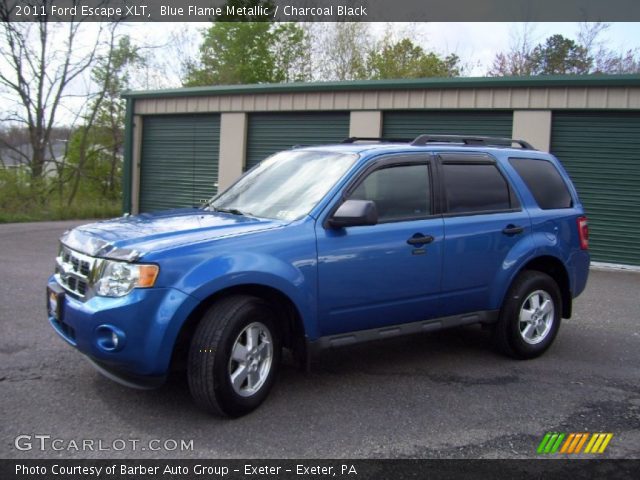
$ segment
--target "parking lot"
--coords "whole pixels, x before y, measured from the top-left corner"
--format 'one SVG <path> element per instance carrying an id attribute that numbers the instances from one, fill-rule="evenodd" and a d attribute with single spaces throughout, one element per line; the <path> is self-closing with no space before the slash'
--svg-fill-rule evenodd
<path id="1" fill-rule="evenodd" d="M 536 457 L 536 449 L 545 432 L 610 432 L 615 434 L 603 456 L 610 458 L 640 458 L 640 273 L 592 271 L 587 291 L 575 302 L 574 317 L 563 323 L 557 341 L 544 357 L 526 362 L 507 359 L 491 351 L 486 331 L 471 327 L 331 351 L 315 361 L 312 373 L 302 373 L 290 362 L 286 362 L 273 392 L 262 407 L 242 419 L 224 420 L 202 413 L 191 402 L 186 382 L 178 376 L 157 391 L 134 391 L 104 379 L 51 329 L 45 317 L 45 282 L 52 269 L 59 235 L 77 222 L 49 222 L 0 225 L 0 433 L 2 458 L 82 457 L 97 458 L 131 457 L 256 458 L 523 458 Z M 14 446 L 19 435 L 47 435 L 60 440 L 53 449 L 49 439 L 42 449 L 39 441 L 21 441 L 22 450 Z M 93 449 L 72 448 L 84 440 L 95 441 Z M 191 442 L 192 449 L 180 450 L 180 441 Z"/>

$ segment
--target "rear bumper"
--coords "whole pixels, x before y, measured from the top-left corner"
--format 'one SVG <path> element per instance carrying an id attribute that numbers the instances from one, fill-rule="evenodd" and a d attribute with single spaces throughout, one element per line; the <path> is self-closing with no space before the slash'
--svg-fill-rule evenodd
<path id="1" fill-rule="evenodd" d="M 89 358 L 96 368 L 107 376 L 121 383 L 144 388 L 147 384 L 154 386 L 159 385 L 169 369 L 174 345 L 181 327 L 188 316 L 199 303 L 196 299 L 178 290 L 170 288 L 135 289 L 129 294 L 120 298 L 93 297 L 84 303 L 66 293 L 61 301 L 60 319 L 48 314 L 49 322 L 58 335 Z M 111 350 L 106 348 L 103 340 L 105 328 L 118 332 L 122 337 L 119 347 Z M 55 288 L 57 284 L 52 276 L 49 280 L 49 286 Z"/>
<path id="2" fill-rule="evenodd" d="M 589 274 L 590 260 L 590 253 L 586 250 L 579 250 L 572 254 L 570 261 L 572 275 L 571 282 L 571 293 L 573 298 L 577 297 L 585 290 Z"/>

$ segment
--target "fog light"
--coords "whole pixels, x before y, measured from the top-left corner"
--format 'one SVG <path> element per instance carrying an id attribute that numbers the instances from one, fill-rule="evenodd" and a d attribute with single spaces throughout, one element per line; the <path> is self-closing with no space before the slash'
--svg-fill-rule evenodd
<path id="1" fill-rule="evenodd" d="M 113 352 L 121 350 L 124 346 L 126 337 L 123 331 L 111 325 L 100 325 L 96 330 L 96 345 L 102 350 L 108 352 Z"/>

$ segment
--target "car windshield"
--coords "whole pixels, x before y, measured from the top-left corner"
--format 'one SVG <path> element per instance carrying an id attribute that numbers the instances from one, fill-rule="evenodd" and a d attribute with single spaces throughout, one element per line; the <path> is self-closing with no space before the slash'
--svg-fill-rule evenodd
<path id="1" fill-rule="evenodd" d="M 262 162 L 244 176 L 230 188 L 212 200 L 205 209 L 243 215 L 291 221 L 308 214 L 312 209 L 355 162 L 357 155 L 322 151 L 300 150 L 290 150 L 275 154 Z"/>

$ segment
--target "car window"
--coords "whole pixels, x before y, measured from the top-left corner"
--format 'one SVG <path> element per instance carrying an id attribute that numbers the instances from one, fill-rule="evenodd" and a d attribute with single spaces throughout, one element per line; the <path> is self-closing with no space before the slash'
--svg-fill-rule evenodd
<path id="1" fill-rule="evenodd" d="M 251 216 L 291 221 L 307 215 L 354 163 L 358 155 L 302 149 L 280 152 L 266 159 L 243 176 L 233 185 L 210 202 L 208 208 L 213 210 L 234 212 Z"/>
<path id="2" fill-rule="evenodd" d="M 541 209 L 548 209 L 571 208 L 573 204 L 572 198 L 567 186 L 557 169 L 552 163 L 546 160 L 518 158 L 511 158 L 509 161 L 525 183 L 534 197 L 534 198 Z"/>
<path id="3" fill-rule="evenodd" d="M 425 164 L 418 165 L 399 165 L 382 168 L 371 173 L 363 180 L 350 196 L 351 199 L 370 200 L 376 203 L 380 222 L 401 220 L 425 217 L 431 213 L 429 167 Z"/>
<path id="4" fill-rule="evenodd" d="M 507 210 L 511 208 L 510 193 L 508 184 L 495 165 L 486 163 L 443 163 L 444 184 L 447 213 L 458 214 Z"/>

